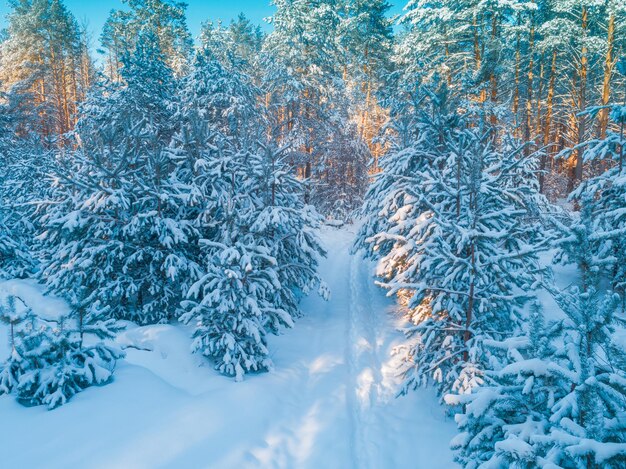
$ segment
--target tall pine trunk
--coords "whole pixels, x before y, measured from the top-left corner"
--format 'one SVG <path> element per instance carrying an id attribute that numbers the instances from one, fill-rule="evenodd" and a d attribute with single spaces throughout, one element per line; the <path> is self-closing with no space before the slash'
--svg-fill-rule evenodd
<path id="1" fill-rule="evenodd" d="M 550 146 L 553 142 L 551 138 L 552 123 L 555 89 L 557 66 L 557 61 L 558 55 L 556 47 L 552 52 L 552 57 L 550 70 L 550 74 L 546 104 L 546 112 L 543 131 L 543 135 L 544 153 L 548 154 L 541 157 L 540 168 L 541 171 L 539 180 L 540 184 L 540 191 L 543 195 L 545 191 L 545 176 L 544 172 L 547 167 L 547 158 L 552 154 L 552 149 Z"/>
<path id="2" fill-rule="evenodd" d="M 579 114 L 587 108 L 587 91 L 588 69 L 588 49 L 585 41 L 588 29 L 588 9 L 583 5 L 581 19 L 582 43 L 580 61 L 578 72 L 578 89 L 577 116 L 575 116 L 577 127 L 577 145 L 582 144 L 585 140 L 587 116 Z M 577 183 L 582 180 L 583 174 L 583 152 L 579 148 L 575 153 L 573 163 L 572 161 L 571 175 L 568 184 L 568 191 L 572 191 Z"/>
<path id="3" fill-rule="evenodd" d="M 529 36 L 529 61 L 527 77 L 527 84 L 528 93 L 526 105 L 524 132 L 524 141 L 528 143 L 531 139 L 532 127 L 532 111 L 533 93 L 534 71 L 534 35 L 535 31 L 533 22 L 531 18 L 531 22 Z M 526 145 L 524 149 L 524 154 L 528 157 L 530 148 Z"/>
<path id="4" fill-rule="evenodd" d="M 615 29 L 615 17 L 614 13 L 611 13 L 609 19 L 607 33 L 607 51 L 604 64 L 604 73 L 601 100 L 601 106 L 607 106 L 610 99 L 610 82 L 615 62 L 613 58 L 614 35 Z M 609 115 L 609 109 L 605 108 L 600 111 L 599 118 L 599 139 L 605 139 L 608 125 Z"/>

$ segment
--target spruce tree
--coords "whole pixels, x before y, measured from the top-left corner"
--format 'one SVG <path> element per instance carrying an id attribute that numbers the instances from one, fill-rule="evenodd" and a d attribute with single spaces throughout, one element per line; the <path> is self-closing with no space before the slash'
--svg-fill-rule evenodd
<path id="1" fill-rule="evenodd" d="M 597 282 L 606 279 L 610 280 L 612 290 L 622 297 L 622 310 L 626 304 L 626 243 L 623 238 L 626 231 L 626 215 L 623 209 L 626 196 L 626 152 L 626 136 L 623 129 L 626 124 L 626 106 L 612 104 L 609 115 L 614 125 L 608 129 L 606 137 L 591 140 L 579 145 L 578 150 L 583 152 L 584 161 L 592 165 L 603 165 L 608 168 L 599 174 L 584 181 L 570 196 L 570 200 L 581 207 L 580 216 L 574 218 L 570 224 L 565 226 L 560 258 L 578 263 L 583 277 L 583 284 L 598 287 Z M 585 245 L 581 246 L 576 238 L 585 237 Z M 592 109 L 590 113 L 594 116 L 600 110 Z M 626 60 L 623 66 L 626 77 Z M 590 275 L 594 277 L 590 280 L 584 278 Z"/>
<path id="2" fill-rule="evenodd" d="M 450 395 L 446 398 L 449 405 L 463 405 L 463 412 L 456 417 L 460 433 L 452 442 L 458 461 L 466 467 L 533 467 L 554 466 L 566 468 L 613 468 L 622 467 L 626 459 L 625 425 L 623 421 L 623 404 L 626 398 L 625 354 L 612 337 L 617 321 L 615 314 L 618 298 L 608 295 L 603 298 L 590 289 L 586 293 L 576 286 L 562 292 L 554 291 L 555 298 L 565 314 L 564 319 L 546 323 L 541 307 L 532 308 L 529 335 L 505 342 L 495 342 L 490 345 L 507 352 L 508 362 L 503 368 L 487 373 L 487 383 L 471 394 L 462 396 Z"/>
<path id="3" fill-rule="evenodd" d="M 112 339 L 119 329 L 113 320 L 106 318 L 107 312 L 94 297 L 85 297 L 81 303 L 76 303 L 71 313 L 54 320 L 44 319 L 36 315 L 22 302 L 22 313 L 16 306 L 16 301 L 10 298 L 7 306 L 2 308 L 2 319 L 10 325 L 11 355 L 0 369 L 0 393 L 14 393 L 18 401 L 25 405 L 44 405 L 52 409 L 64 404 L 77 393 L 91 386 L 107 384 L 112 378 L 116 361 L 123 357 L 123 353 L 116 348 L 103 342 L 104 339 Z M 90 341 L 85 341 L 87 335 Z"/>
<path id="4" fill-rule="evenodd" d="M 147 324 L 176 317 L 180 301 L 198 268 L 187 256 L 186 246 L 194 239 L 195 231 L 190 221 L 184 219 L 185 198 L 184 187 L 175 179 L 177 162 L 168 148 L 177 128 L 176 116 L 175 88 L 171 70 L 167 67 L 151 33 L 147 33 L 133 54 L 126 57 L 122 73 L 125 83 L 114 84 L 111 89 L 96 90 L 86 104 L 82 120 L 78 123 L 77 138 L 78 148 L 63 159 L 64 165 L 55 175 L 55 186 L 52 199 L 41 213 L 45 230 L 41 237 L 45 247 L 45 260 L 41 275 L 51 290 L 67 295 L 79 287 L 84 287 L 109 307 L 111 315 Z"/>
<path id="5" fill-rule="evenodd" d="M 33 317 L 32 310 L 26 306 L 22 299 L 12 295 L 10 295 L 0 303 L 0 322 L 8 327 L 8 342 L 10 350 L 10 355 L 0 366 L 0 395 L 11 393 L 19 383 L 19 378 L 24 372 L 24 364 L 23 352 L 20 341 L 21 335 L 21 327 L 25 321 L 32 321 Z"/>
<path id="6" fill-rule="evenodd" d="M 6 94 L 0 93 L 0 165 L 3 169 L 0 173 L 0 278 L 22 277 L 31 273 L 36 263 L 33 255 L 36 231 L 32 202 L 44 196 L 48 185 L 44 173 L 50 169 L 50 156 L 37 143 L 37 138 L 30 129 L 32 118 L 24 108 L 28 105 L 21 93 L 13 91 Z"/>
<path id="7" fill-rule="evenodd" d="M 213 56 L 218 58 L 219 62 L 225 66 L 237 66 L 239 71 L 248 75 L 258 82 L 261 74 L 259 58 L 265 37 L 260 27 L 255 25 L 242 13 L 225 28 L 220 21 L 216 24 L 209 22 L 203 23 L 199 39 L 201 50 L 210 51 Z"/>
<path id="8" fill-rule="evenodd" d="M 626 357 L 622 348 L 614 342 L 613 336 L 617 322 L 616 313 L 618 298 L 614 295 L 600 295 L 592 288 L 585 290 L 575 287 L 554 296 L 566 316 L 562 324 L 562 342 L 558 344 L 556 359 L 569 373 L 559 392 L 555 396 L 550 418 L 551 427 L 548 435 L 537 437 L 537 444 L 546 449 L 546 460 L 563 466 L 610 467 L 622 467 L 626 462 L 626 424 L 623 420 L 623 411 L 626 400 Z"/>
<path id="9" fill-rule="evenodd" d="M 383 172 L 371 189 L 366 209 L 369 219 L 359 235 L 359 245 L 367 247 L 369 254 L 379 259 L 378 272 L 390 294 L 398 296 L 414 325 L 407 332 L 412 344 L 404 350 L 406 380 L 404 390 L 434 382 L 442 394 L 468 392 L 483 382 L 483 374 L 496 357 L 483 345 L 487 341 L 510 337 L 519 326 L 521 310 L 528 298 L 526 292 L 535 282 L 535 274 L 539 270 L 537 252 L 547 240 L 537 243 L 540 199 L 537 191 L 534 159 L 523 157 L 522 147 L 506 136 L 498 147 L 492 129 L 479 124 L 468 125 L 469 116 L 459 116 L 447 100 L 446 91 L 432 95 L 432 109 L 421 119 L 417 140 L 413 146 L 390 155 L 383 164 Z"/>
<path id="10" fill-rule="evenodd" d="M 103 48 L 107 54 L 105 68 L 106 75 L 113 81 L 120 81 L 124 79 L 121 71 L 124 66 L 124 57 L 128 52 L 132 53 L 136 48 L 145 46 L 146 32 L 151 33 L 152 45 L 161 50 L 168 67 L 179 77 L 183 76 L 187 71 L 193 48 L 193 39 L 187 27 L 185 13 L 187 4 L 171 0 L 124 0 L 125 8 L 121 10 L 112 10 L 104 26 L 100 39 Z"/>
<path id="11" fill-rule="evenodd" d="M 266 122 L 257 101 L 258 91 L 248 76 L 237 68 L 227 68 L 219 62 L 210 48 L 199 52 L 192 72 L 184 84 L 184 125 L 174 144 L 176 157 L 181 163 L 179 180 L 186 182 L 190 199 L 188 215 L 200 237 L 198 257 L 201 275 L 188 292 L 181 321 L 195 325 L 193 350 L 212 358 L 218 371 L 241 380 L 245 373 L 271 369 L 266 336 L 293 325 L 293 319 L 299 315 L 298 303 L 300 296 L 320 282 L 316 272 L 318 257 L 322 252 L 314 231 L 319 221 L 315 211 L 303 203 L 303 186 L 292 174 L 284 159 L 284 150 L 265 140 Z"/>

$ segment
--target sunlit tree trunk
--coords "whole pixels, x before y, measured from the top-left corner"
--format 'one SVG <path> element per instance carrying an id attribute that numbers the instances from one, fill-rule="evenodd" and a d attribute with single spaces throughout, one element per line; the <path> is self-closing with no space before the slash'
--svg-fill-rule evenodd
<path id="1" fill-rule="evenodd" d="M 601 106 L 607 106 L 609 102 L 611 87 L 610 89 L 612 73 L 615 63 L 613 56 L 614 39 L 615 29 L 615 17 L 614 13 L 611 13 L 609 19 L 607 31 L 607 50 L 604 65 L 604 74 L 601 98 Z M 599 118 L 599 138 L 602 139 L 606 138 L 606 134 L 608 123 L 609 113 L 609 109 L 605 108 L 600 111 Z"/>
<path id="2" fill-rule="evenodd" d="M 534 36 L 535 32 L 534 25 L 531 21 L 529 36 L 529 62 L 527 76 L 527 85 L 528 93 L 525 112 L 524 137 L 525 142 L 529 142 L 531 140 L 532 126 L 532 112 L 533 96 L 534 74 Z M 524 150 L 526 155 L 528 156 L 529 148 L 527 145 Z"/>
<path id="3" fill-rule="evenodd" d="M 477 18 L 475 16 L 473 19 L 473 42 L 475 69 L 477 72 L 480 71 L 482 64 L 482 57 L 480 44 Z M 484 103 L 487 98 L 486 90 L 483 88 L 481 88 L 479 102 Z"/>
<path id="4" fill-rule="evenodd" d="M 541 172 L 539 177 L 540 187 L 540 192 L 544 194 L 545 184 L 545 174 L 542 172 L 547 169 L 546 158 L 550 156 L 553 150 L 550 148 L 551 140 L 552 121 L 553 113 L 553 104 L 554 100 L 558 55 L 556 47 L 552 52 L 549 83 L 546 101 L 546 112 L 543 129 L 543 141 L 544 151 L 548 154 L 541 157 L 540 168 Z"/>
<path id="5" fill-rule="evenodd" d="M 514 74 L 515 78 L 515 84 L 513 100 L 513 106 L 512 110 L 515 117 L 517 120 L 520 104 L 520 69 L 521 55 L 520 34 L 518 31 L 516 35 L 515 60 L 515 70 Z M 519 18 L 518 20 L 518 26 L 519 24 Z"/>
<path id="6" fill-rule="evenodd" d="M 576 135 L 577 144 L 581 144 L 585 139 L 587 116 L 580 114 L 587 108 L 587 90 L 588 68 L 588 50 L 585 39 L 587 35 L 588 27 L 588 9 L 583 5 L 581 17 L 582 44 L 580 56 L 580 63 L 577 72 L 578 84 L 578 88 L 577 92 L 578 96 L 576 110 L 575 120 L 577 131 L 577 137 Z M 568 191 L 573 190 L 577 181 L 581 181 L 583 174 L 583 159 L 582 150 L 577 150 L 574 154 L 571 169 L 571 173 L 568 185 Z"/>
<path id="7" fill-rule="evenodd" d="M 497 117 L 495 107 L 497 105 L 498 97 L 498 80 L 495 71 L 495 63 L 491 65 L 492 69 L 491 69 L 489 81 L 490 83 L 490 98 L 492 106 L 493 106 L 490 119 L 491 123 L 493 126 L 497 125 Z M 493 13 L 491 28 L 491 38 L 494 45 L 497 41 L 498 29 L 498 16 L 496 12 Z"/>

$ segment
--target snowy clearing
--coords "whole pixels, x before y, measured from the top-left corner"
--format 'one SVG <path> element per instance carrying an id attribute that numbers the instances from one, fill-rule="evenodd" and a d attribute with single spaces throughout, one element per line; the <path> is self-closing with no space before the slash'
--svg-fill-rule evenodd
<path id="1" fill-rule="evenodd" d="M 371 280 L 372 264 L 349 254 L 355 228 L 350 226 L 339 230 L 326 226 L 321 234 L 329 255 L 321 264 L 321 275 L 332 290 L 330 302 L 313 295 L 302 302 L 305 314 L 291 331 L 270 339 L 275 371 L 248 377 L 241 384 L 217 374 L 207 361 L 190 353 L 190 329 L 180 325 L 161 325 L 129 328 L 118 337 L 118 344 L 126 350 L 127 358 L 119 362 L 114 382 L 102 388 L 90 388 L 74 397 L 70 404 L 49 412 L 43 407 L 23 408 L 10 396 L 0 397 L 0 441 L 4 441 L 3 468 L 152 468 L 156 467 L 259 468 L 454 468 L 448 444 L 456 432 L 453 420 L 447 418 L 433 391 L 416 391 L 405 397 L 395 398 L 400 379 L 396 376 L 391 350 L 403 339 L 397 329 L 402 323 L 391 300 Z M 43 296 L 34 283 L 11 281 L 0 284 L 0 294 L 21 293 L 36 311 L 52 315 L 63 303 Z M 0 350 L 6 355 L 6 330 L 1 331 Z"/>

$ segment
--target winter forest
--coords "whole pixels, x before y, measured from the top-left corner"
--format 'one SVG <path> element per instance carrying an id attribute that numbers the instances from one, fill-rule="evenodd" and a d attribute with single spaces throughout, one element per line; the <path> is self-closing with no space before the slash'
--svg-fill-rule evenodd
<path id="1" fill-rule="evenodd" d="M 241 2 L 242 14 L 226 21 L 207 16 L 197 35 L 190 30 L 188 4 L 171 0 L 115 0 L 96 34 L 63 0 L 9 0 L 0 41 L 0 467 L 11 468 L 536 468 L 625 468 L 626 460 L 626 6 L 625 0 L 372 0 L 273 0 L 259 24 L 246 16 L 246 6 L 266 1 Z M 219 1 L 198 2 L 209 10 Z"/>

